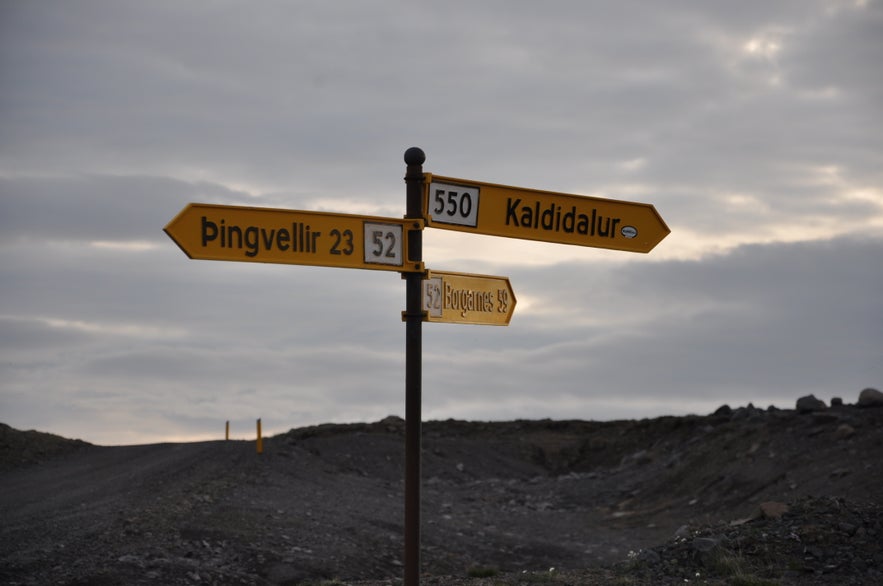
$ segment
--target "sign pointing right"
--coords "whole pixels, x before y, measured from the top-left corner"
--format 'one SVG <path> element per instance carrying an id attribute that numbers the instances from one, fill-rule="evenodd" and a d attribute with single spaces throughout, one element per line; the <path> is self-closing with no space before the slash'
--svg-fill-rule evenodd
<path id="1" fill-rule="evenodd" d="M 435 271 L 428 271 L 422 280 L 422 308 L 425 313 L 424 321 L 484 325 L 508 325 L 514 311 L 516 303 L 515 295 L 508 278 L 504 277 Z"/>
<path id="2" fill-rule="evenodd" d="M 650 252 L 671 231 L 651 204 L 646 204 L 522 188 L 444 177 L 426 173 L 424 177 L 426 225 L 430 227 L 499 236 L 644 253 Z"/>

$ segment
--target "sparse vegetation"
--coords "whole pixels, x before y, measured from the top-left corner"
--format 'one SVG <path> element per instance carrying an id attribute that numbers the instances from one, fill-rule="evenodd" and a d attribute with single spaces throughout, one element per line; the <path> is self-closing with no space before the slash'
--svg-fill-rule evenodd
<path id="1" fill-rule="evenodd" d="M 717 548 L 711 551 L 705 565 L 712 574 L 726 579 L 728 584 L 735 586 L 777 586 L 778 582 L 756 577 L 745 559 L 740 555 L 722 548 Z"/>
<path id="2" fill-rule="evenodd" d="M 499 572 L 499 568 L 488 566 L 475 566 L 468 569 L 467 574 L 469 577 L 483 578 L 496 576 Z"/>

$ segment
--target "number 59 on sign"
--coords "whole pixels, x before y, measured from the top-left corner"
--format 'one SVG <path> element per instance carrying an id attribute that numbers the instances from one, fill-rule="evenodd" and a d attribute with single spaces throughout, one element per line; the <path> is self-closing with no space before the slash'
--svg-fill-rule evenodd
<path id="1" fill-rule="evenodd" d="M 429 271 L 427 275 L 422 281 L 422 308 L 426 313 L 425 321 L 436 322 L 488 325 L 508 325 L 516 303 L 515 297 L 508 278 L 504 277 L 433 271 Z"/>

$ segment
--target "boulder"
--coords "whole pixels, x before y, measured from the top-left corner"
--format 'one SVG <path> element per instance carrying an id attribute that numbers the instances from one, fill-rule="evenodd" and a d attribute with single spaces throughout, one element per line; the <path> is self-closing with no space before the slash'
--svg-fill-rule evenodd
<path id="1" fill-rule="evenodd" d="M 761 516 L 768 519 L 777 519 L 781 517 L 789 511 L 789 506 L 785 503 L 774 501 L 768 501 L 761 503 L 759 507 Z"/>
<path id="2" fill-rule="evenodd" d="M 719 416 L 728 417 L 732 415 L 733 411 L 731 407 L 727 404 L 723 404 L 718 408 L 714 411 L 713 416 Z"/>
<path id="3" fill-rule="evenodd" d="M 796 410 L 800 413 L 810 413 L 825 410 L 826 408 L 824 401 L 818 399 L 813 395 L 808 395 L 798 399 L 796 403 Z"/>
<path id="4" fill-rule="evenodd" d="M 855 433 L 855 428 L 848 424 L 844 423 L 839 425 L 834 434 L 835 439 L 841 440 L 851 438 Z"/>
<path id="5" fill-rule="evenodd" d="M 866 388 L 860 392 L 858 402 L 858 407 L 883 407 L 883 394 L 878 390 L 871 388 Z"/>
<path id="6" fill-rule="evenodd" d="M 718 537 L 711 536 L 713 537 L 695 537 L 690 544 L 693 550 L 704 553 L 710 552 L 721 545 L 721 539 Z"/>

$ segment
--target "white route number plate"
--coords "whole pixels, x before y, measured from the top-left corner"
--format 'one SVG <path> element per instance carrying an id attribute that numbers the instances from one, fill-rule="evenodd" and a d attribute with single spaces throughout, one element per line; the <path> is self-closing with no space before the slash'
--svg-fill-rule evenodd
<path id="1" fill-rule="evenodd" d="M 480 187 L 465 186 L 432 181 L 429 188 L 429 214 L 433 222 L 453 224 L 476 227 L 478 214 L 480 191 Z"/>
<path id="2" fill-rule="evenodd" d="M 402 243 L 403 233 L 402 226 L 398 224 L 385 224 L 364 222 L 364 261 L 367 263 L 403 266 L 403 247 Z"/>

